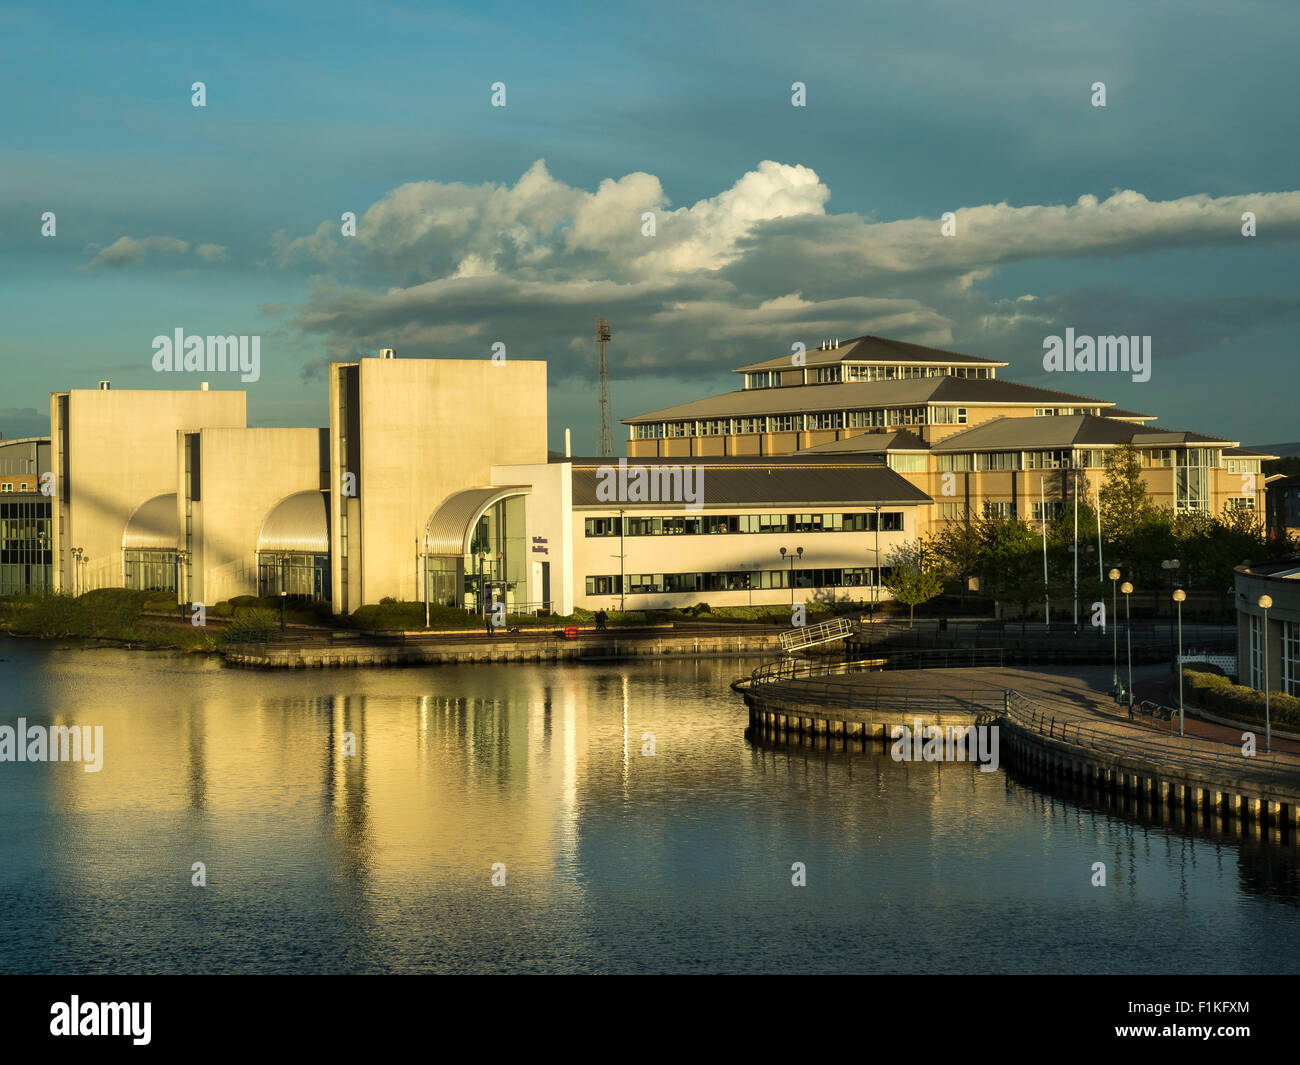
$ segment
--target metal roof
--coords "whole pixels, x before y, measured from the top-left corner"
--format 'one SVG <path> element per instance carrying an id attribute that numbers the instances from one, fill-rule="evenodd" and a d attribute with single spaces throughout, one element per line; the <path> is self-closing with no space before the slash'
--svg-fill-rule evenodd
<path id="1" fill-rule="evenodd" d="M 473 529 L 480 516 L 493 504 L 509 497 L 529 494 L 529 486 L 513 485 L 472 489 L 454 493 L 442 502 L 426 524 L 425 537 L 425 551 L 434 556 L 461 557 L 468 551 Z"/>
<path id="2" fill-rule="evenodd" d="M 283 551 L 324 554 L 329 553 L 328 509 L 325 494 L 317 490 L 295 493 L 280 501 L 267 516 L 259 533 L 257 551 Z"/>
<path id="3" fill-rule="evenodd" d="M 694 471 L 700 499 L 688 509 L 763 505 L 822 506 L 926 505 L 932 502 L 929 496 L 890 469 L 878 463 L 840 459 L 699 459 L 667 460 L 656 463 L 625 460 L 629 482 L 636 477 L 655 478 L 658 470 L 687 467 Z M 572 460 L 572 505 L 576 508 L 634 509 L 687 509 L 686 501 L 617 502 L 599 498 L 596 488 L 602 483 L 613 486 L 619 474 L 619 459 Z M 633 472 L 645 468 L 646 475 Z"/>
<path id="4" fill-rule="evenodd" d="M 124 549 L 155 549 L 178 550 L 179 526 L 177 512 L 177 498 L 175 492 L 154 497 L 137 507 L 128 521 L 124 532 L 122 545 Z"/>
<path id="5" fill-rule="evenodd" d="M 1012 405 L 1063 404 L 1111 407 L 1111 402 L 997 379 L 966 379 L 945 376 L 904 380 L 805 385 L 738 390 L 622 420 L 622 424 L 640 424 L 649 422 L 801 413 L 809 411 L 859 409 L 921 405 L 931 402 L 959 405 L 998 404 Z"/>
<path id="6" fill-rule="evenodd" d="M 1070 415 L 1066 416 L 1029 417 L 1014 418 L 1001 416 L 952 435 L 933 445 L 932 450 L 939 452 L 956 452 L 1010 449 L 1044 449 L 1128 443 L 1141 427 L 1135 424 L 1091 415 Z"/>
<path id="7" fill-rule="evenodd" d="M 858 363 L 962 365 L 1007 366 L 1008 363 L 891 339 L 872 336 L 863 336 L 840 341 L 840 347 L 823 350 L 819 347 L 806 352 L 806 365 L 814 366 L 831 364 L 843 361 Z M 740 367 L 733 372 L 741 373 L 781 369 L 795 369 L 789 354 Z"/>
<path id="8" fill-rule="evenodd" d="M 916 434 L 906 430 L 883 432 L 861 432 L 854 436 L 802 449 L 794 454 L 801 456 L 819 454 L 878 454 L 889 451 L 916 452 L 930 451 L 930 446 Z"/>

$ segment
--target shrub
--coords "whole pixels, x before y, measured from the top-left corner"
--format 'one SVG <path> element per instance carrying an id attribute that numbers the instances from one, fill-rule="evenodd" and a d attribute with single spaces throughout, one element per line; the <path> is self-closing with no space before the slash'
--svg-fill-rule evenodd
<path id="1" fill-rule="evenodd" d="M 1263 722 L 1265 718 L 1265 694 L 1250 687 L 1234 684 L 1223 675 L 1185 668 L 1183 672 L 1184 696 L 1209 711 L 1231 717 Z M 1289 724 L 1300 724 L 1300 698 L 1279 692 L 1270 692 L 1268 699 L 1268 712 L 1272 721 Z"/>
<path id="2" fill-rule="evenodd" d="M 230 642 L 254 642 L 267 640 L 279 627 L 279 618 L 273 611 L 255 608 L 238 613 L 233 619 L 226 632 L 226 639 Z"/>

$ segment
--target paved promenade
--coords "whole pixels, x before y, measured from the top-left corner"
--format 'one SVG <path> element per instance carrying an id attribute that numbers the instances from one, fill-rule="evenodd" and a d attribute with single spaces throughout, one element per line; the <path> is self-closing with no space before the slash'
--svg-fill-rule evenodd
<path id="1" fill-rule="evenodd" d="M 1177 723 L 1140 718 L 1130 723 L 1126 705 L 1116 704 L 1107 693 L 1113 676 L 1110 666 L 1042 671 L 1002 667 L 831 673 L 783 680 L 754 687 L 746 693 L 767 703 L 820 709 L 820 713 L 849 721 L 878 721 L 914 712 L 923 717 L 962 710 L 1001 713 L 1004 692 L 1009 689 L 1019 694 L 1012 720 L 1018 721 L 1031 713 L 1040 729 L 1046 720 L 1053 736 L 1064 741 L 1144 757 L 1268 777 L 1300 779 L 1300 744 L 1290 740 L 1275 739 L 1271 756 L 1265 752 L 1262 728 L 1256 735 L 1258 754 L 1248 758 L 1242 755 L 1242 729 L 1188 720 L 1187 736 L 1177 736 Z M 1168 666 L 1134 668 L 1135 685 L 1168 676 Z M 1127 678 L 1127 670 L 1121 667 L 1121 679 Z"/>

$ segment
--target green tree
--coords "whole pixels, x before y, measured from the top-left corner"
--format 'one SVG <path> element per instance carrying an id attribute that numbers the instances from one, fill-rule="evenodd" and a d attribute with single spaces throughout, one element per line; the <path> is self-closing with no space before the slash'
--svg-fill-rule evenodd
<path id="1" fill-rule="evenodd" d="M 967 507 L 962 520 L 946 522 L 930 539 L 929 550 L 934 555 L 934 564 L 944 577 L 957 582 L 959 593 L 964 601 L 968 579 L 980 574 L 986 545 L 985 520 L 973 515 Z"/>
<path id="2" fill-rule="evenodd" d="M 1101 490 L 1101 509 L 1104 531 L 1109 538 L 1119 541 L 1129 541 L 1152 507 L 1143 475 L 1139 452 L 1132 445 L 1126 444 L 1112 450 L 1107 456 L 1104 480 Z"/>
<path id="3" fill-rule="evenodd" d="M 881 582 L 894 599 L 909 606 L 909 629 L 913 623 L 915 606 L 928 601 L 942 592 L 942 579 L 937 566 L 938 559 L 932 549 L 927 555 L 924 542 L 919 540 L 913 543 L 900 545 L 894 549 L 885 557 L 886 573 Z"/>
<path id="4" fill-rule="evenodd" d="M 1027 618 L 1029 604 L 1043 595 L 1040 533 L 1020 517 L 985 522 L 985 548 L 982 566 L 982 587 L 997 600 L 1015 602 L 1021 607 L 1022 627 Z"/>

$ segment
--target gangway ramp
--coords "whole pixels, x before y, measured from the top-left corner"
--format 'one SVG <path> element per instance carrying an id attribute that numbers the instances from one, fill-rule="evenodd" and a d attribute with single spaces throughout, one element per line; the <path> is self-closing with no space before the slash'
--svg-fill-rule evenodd
<path id="1" fill-rule="evenodd" d="M 812 626 L 800 626 L 780 633 L 780 643 L 782 648 L 788 655 L 813 646 L 845 638 L 853 633 L 854 627 L 849 619 L 840 617 Z"/>

